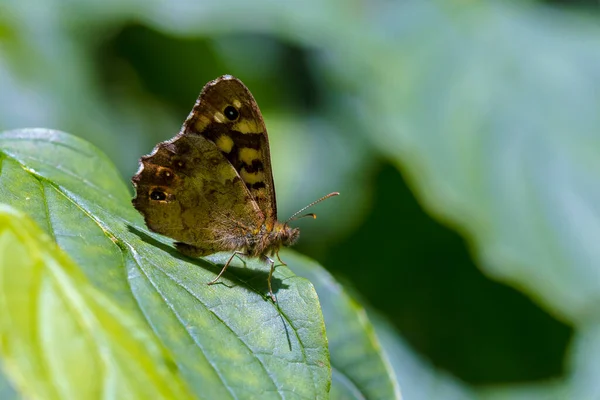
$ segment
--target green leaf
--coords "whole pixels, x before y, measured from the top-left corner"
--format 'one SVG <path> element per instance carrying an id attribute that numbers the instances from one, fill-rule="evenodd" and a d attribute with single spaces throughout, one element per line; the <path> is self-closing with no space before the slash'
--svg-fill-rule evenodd
<path id="1" fill-rule="evenodd" d="M 444 7 L 442 2 L 403 2 L 389 14 L 399 17 L 392 21 L 382 17 L 388 24 L 404 27 L 395 52 L 389 52 L 375 68 L 373 85 L 380 90 L 363 87 L 364 114 L 368 125 L 378 127 L 377 134 L 369 132 L 369 138 L 403 170 L 427 208 L 462 231 L 472 240 L 481 265 L 487 272 L 527 292 L 561 317 L 573 322 L 585 320 L 595 305 L 600 286 L 598 275 L 600 252 L 595 240 L 600 234 L 598 215 L 600 168 L 600 117 L 600 29 L 596 21 L 562 13 L 552 9 L 515 2 L 471 2 L 468 7 Z"/>
<path id="2" fill-rule="evenodd" d="M 2 366 L 0 364 L 0 399 L 5 400 L 17 400 L 22 398 L 17 393 L 13 387 L 12 383 L 8 379 L 4 374 Z"/>
<path id="3" fill-rule="evenodd" d="M 600 382 L 598 378 L 600 375 L 600 367 L 597 361 L 600 356 L 600 322 L 595 320 L 584 326 L 574 339 L 572 347 L 572 354 L 569 361 L 569 365 L 571 370 L 568 391 L 564 390 L 560 393 L 566 393 L 563 398 L 582 399 L 593 399 L 600 398 Z"/>
<path id="4" fill-rule="evenodd" d="M 0 136 L 0 197 L 30 215 L 77 263 L 94 287 L 117 301 L 122 313 L 144 318 L 172 356 L 181 374 L 195 395 L 202 398 L 326 398 L 331 377 L 324 324 L 316 293 L 309 281 L 294 275 L 285 266 L 277 268 L 272 280 L 278 301 L 275 305 L 266 296 L 267 266 L 255 261 L 247 261 L 244 269 L 236 262 L 218 285 L 206 286 L 220 268 L 228 254 L 216 254 L 208 260 L 186 258 L 173 249 L 168 239 L 148 231 L 141 217 L 130 204 L 130 194 L 110 162 L 92 146 L 78 138 L 61 132 L 35 129 L 7 132 Z"/>
<path id="5" fill-rule="evenodd" d="M 592 239 L 600 229 L 593 223 L 598 195 L 594 190 L 598 169 L 598 112 L 599 31 L 596 21 L 530 2 L 458 2 L 430 1 L 378 2 L 364 14 L 340 1 L 312 2 L 302 8 L 290 1 L 273 8 L 271 1 L 236 2 L 231 13 L 231 3 L 174 1 L 167 7 L 160 0 L 140 8 L 135 0 L 101 4 L 80 2 L 60 11 L 60 17 L 46 21 L 45 40 L 39 40 L 39 32 L 19 28 L 39 24 L 37 13 L 21 12 L 19 7 L 7 2 L 0 29 L 7 61 L 0 66 L 7 81 L 3 86 L 5 105 L 0 110 L 5 126 L 26 123 L 84 127 L 89 137 L 120 155 L 119 162 L 124 165 L 131 147 L 139 146 L 141 132 L 164 118 L 126 118 L 121 111 L 141 102 L 132 96 L 115 110 L 100 100 L 101 87 L 93 83 L 84 49 L 98 44 L 60 21 L 67 20 L 78 26 L 122 23 L 133 18 L 162 33 L 214 39 L 225 33 L 259 32 L 327 55 L 312 65 L 316 77 L 327 78 L 327 92 L 341 91 L 339 97 L 325 101 L 338 116 L 343 95 L 351 98 L 353 108 L 343 114 L 346 120 L 358 115 L 356 129 L 347 136 L 360 132 L 382 152 L 396 161 L 430 211 L 458 227 L 472 239 L 483 267 L 490 273 L 523 289 L 569 320 L 583 318 L 599 286 L 595 278 L 598 255 Z M 136 140 L 108 133 L 124 123 L 135 126 Z M 137 115 L 160 115 L 159 108 L 144 103 Z M 112 116 L 107 119 L 88 117 L 100 112 Z M 194 55 L 186 55 L 187 64 L 196 65 Z M 30 66 L 46 65 L 43 75 Z M 64 75 L 64 65 L 69 65 L 70 73 Z M 81 92 L 96 94 L 82 98 Z"/>
<path id="6" fill-rule="evenodd" d="M 331 399 L 397 399 L 401 397 L 397 380 L 373 330 L 372 326 L 363 307 L 353 300 L 333 277 L 316 263 L 302 256 L 285 251 L 285 260 L 295 273 L 309 279 L 313 284 L 318 293 L 326 323 L 333 375 Z"/>
<path id="7" fill-rule="evenodd" d="M 24 396 L 34 398 L 98 398 L 101 394 L 123 398 L 191 398 L 170 359 L 143 321 L 122 311 L 118 304 L 93 287 L 73 262 L 27 216 L 11 207 L 0 203 L 0 307 L 3 311 L 0 315 L 0 351 L 6 370 Z"/>

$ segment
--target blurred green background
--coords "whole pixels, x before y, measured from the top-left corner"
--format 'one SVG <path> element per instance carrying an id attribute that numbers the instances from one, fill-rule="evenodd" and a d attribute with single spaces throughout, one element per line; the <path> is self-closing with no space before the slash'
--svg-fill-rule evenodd
<path id="1" fill-rule="evenodd" d="M 600 351 L 598 300 L 600 296 L 600 47 L 599 4 L 596 0 L 548 1 L 405 0 L 276 2 L 272 1 L 136 1 L 0 0 L 0 130 L 37 126 L 63 130 L 85 138 L 105 151 L 129 181 L 141 155 L 149 153 L 155 144 L 176 134 L 205 82 L 225 73 L 237 76 L 250 88 L 263 112 L 270 135 L 280 219 L 330 191 L 340 191 L 342 195 L 316 206 L 317 221 L 299 220 L 302 236 L 297 250 L 318 260 L 369 305 L 387 318 L 415 353 L 468 385 L 495 388 L 481 393 L 501 396 L 505 388 L 536 387 L 527 394 L 559 398 L 557 386 L 568 385 L 584 399 L 600 394 L 593 380 L 600 377 L 595 358 Z M 400 381 L 403 390 L 412 384 Z"/>

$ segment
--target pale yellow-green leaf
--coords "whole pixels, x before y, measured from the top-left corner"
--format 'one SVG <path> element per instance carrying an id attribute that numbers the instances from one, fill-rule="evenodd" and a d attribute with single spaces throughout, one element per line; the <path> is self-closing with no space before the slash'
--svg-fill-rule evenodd
<path id="1" fill-rule="evenodd" d="M 21 212 L 2 204 L 0 208 L 0 322 L 0 355 L 6 372 L 20 392 L 29 398 L 48 399 L 98 399 L 191 398 L 172 361 L 144 322 L 122 311 L 118 304 L 93 287 L 75 263 L 59 249 L 50 237 Z"/>

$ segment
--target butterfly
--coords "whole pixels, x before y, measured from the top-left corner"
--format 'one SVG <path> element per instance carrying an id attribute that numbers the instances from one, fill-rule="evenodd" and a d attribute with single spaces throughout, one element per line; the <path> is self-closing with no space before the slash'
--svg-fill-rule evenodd
<path id="1" fill-rule="evenodd" d="M 199 257 L 222 251 L 232 251 L 231 255 L 220 272 L 209 284 L 214 284 L 219 280 L 235 256 L 257 257 L 269 263 L 268 288 L 270 298 L 275 302 L 271 281 L 275 265 L 273 255 L 284 265 L 279 256 L 280 247 L 293 245 L 299 237 L 299 228 L 289 227 L 288 222 L 313 214 L 297 216 L 308 208 L 325 199 L 340 194 L 334 191 L 294 213 L 286 222 L 278 222 L 276 201 L 267 131 L 259 108 L 248 88 L 238 79 L 230 75 L 224 75 L 206 84 L 178 134 L 170 140 L 159 143 L 149 155 L 141 157 L 139 169 L 132 179 L 137 194 L 132 201 L 135 208 L 142 214 L 149 229 L 174 239 L 176 249 L 189 257 Z"/>

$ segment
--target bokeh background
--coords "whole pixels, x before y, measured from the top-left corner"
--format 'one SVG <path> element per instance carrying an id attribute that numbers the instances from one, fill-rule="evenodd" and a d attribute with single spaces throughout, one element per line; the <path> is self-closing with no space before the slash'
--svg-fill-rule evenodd
<path id="1" fill-rule="evenodd" d="M 89 140 L 109 155 L 127 181 L 136 170 L 139 157 L 178 132 L 204 83 L 224 73 L 236 75 L 251 89 L 263 112 L 270 135 L 280 218 L 284 219 L 309 202 L 333 190 L 343 194 L 316 207 L 317 221 L 301 220 L 302 238 L 297 250 L 316 259 L 405 339 L 406 359 L 414 357 L 427 369 L 485 398 L 600 398 L 600 307 L 600 9 L 598 1 L 352 0 L 256 1 L 115 0 L 103 1 L 35 0 L 0 0 L 0 130 L 28 127 L 58 128 Z M 405 398 L 449 398 L 450 391 L 431 396 L 433 383 L 399 378 Z"/>

